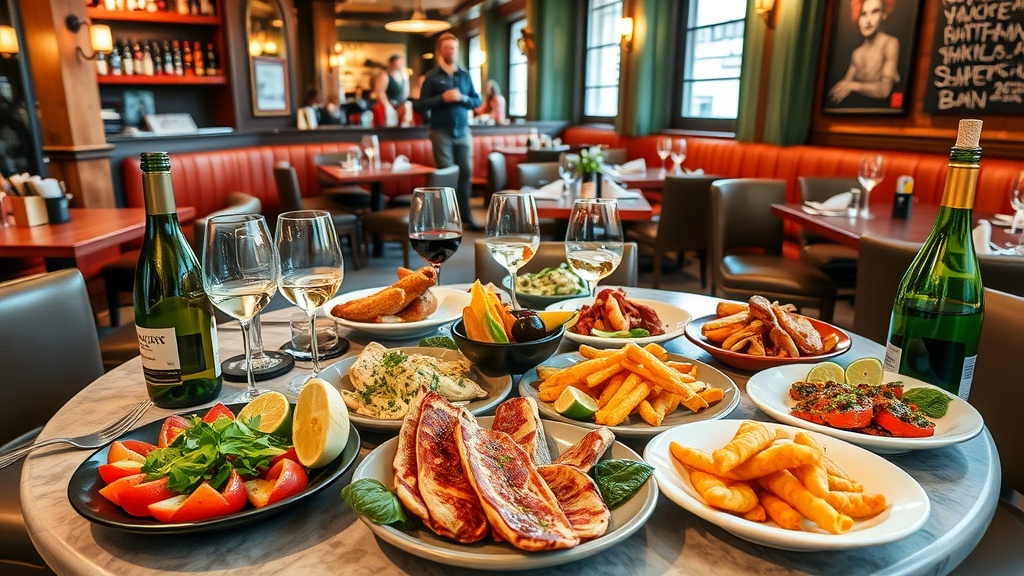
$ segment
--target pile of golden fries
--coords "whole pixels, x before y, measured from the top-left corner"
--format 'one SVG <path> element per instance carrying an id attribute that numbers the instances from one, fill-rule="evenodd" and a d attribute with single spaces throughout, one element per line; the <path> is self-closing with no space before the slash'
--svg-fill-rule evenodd
<path id="1" fill-rule="evenodd" d="M 821 335 L 807 318 L 795 313 L 795 308 L 792 304 L 780 305 L 776 302 L 770 302 L 762 296 L 754 295 L 747 304 L 724 301 L 719 303 L 716 309 L 717 318 L 706 322 L 701 328 L 702 336 L 726 350 L 760 356 L 796 357 L 821 354 L 832 350 L 839 342 L 838 334 L 832 333 Z"/>
<path id="2" fill-rule="evenodd" d="M 710 404 L 720 401 L 724 396 L 724 391 L 697 380 L 697 367 L 689 363 L 667 361 L 668 354 L 660 345 L 650 344 L 643 348 L 632 342 L 618 350 L 601 350 L 584 345 L 578 350 L 585 360 L 565 368 L 538 366 L 537 371 L 540 378 L 539 399 L 545 402 L 553 402 L 571 385 L 585 392 L 595 399 L 599 408 L 594 418 L 595 423 L 610 426 L 618 426 L 631 414 L 637 412 L 650 425 L 659 426 L 666 415 L 674 411 L 681 404 L 695 412 L 705 409 Z"/>
<path id="3" fill-rule="evenodd" d="M 805 517 L 829 533 L 842 534 L 850 530 L 855 519 L 871 518 L 887 508 L 885 495 L 864 493 L 862 486 L 825 455 L 823 448 L 805 432 L 798 432 L 792 440 L 777 438 L 778 432 L 758 422 L 744 421 L 728 444 L 710 454 L 672 442 L 670 448 L 672 456 L 689 470 L 691 483 L 708 505 L 755 522 L 763 522 L 770 518 L 781 528 L 800 531 Z"/>

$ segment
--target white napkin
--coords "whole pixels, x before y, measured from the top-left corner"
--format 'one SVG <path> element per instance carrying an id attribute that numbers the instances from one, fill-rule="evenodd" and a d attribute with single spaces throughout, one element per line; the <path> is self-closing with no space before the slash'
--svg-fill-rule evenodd
<path id="1" fill-rule="evenodd" d="M 632 160 L 620 165 L 614 165 L 612 169 L 616 170 L 619 174 L 632 174 L 643 173 L 647 170 L 645 161 L 642 157 L 638 159 Z"/>
<path id="2" fill-rule="evenodd" d="M 407 170 L 411 168 L 411 162 L 406 156 L 402 155 L 397 155 L 392 164 L 392 172 L 398 172 Z"/>
<path id="3" fill-rule="evenodd" d="M 809 201 L 805 201 L 804 204 L 814 209 L 821 211 L 840 211 L 844 210 L 850 205 L 852 198 L 852 192 L 844 192 L 833 196 L 823 202 Z"/>
<path id="4" fill-rule="evenodd" d="M 1015 231 L 1024 229 L 1024 209 L 1020 209 L 1022 210 L 1017 210 L 1013 217 L 1011 224 L 1011 228 Z"/>
<path id="5" fill-rule="evenodd" d="M 601 196 L 604 198 L 627 199 L 639 198 L 641 196 L 641 192 L 637 190 L 628 190 L 624 189 L 614 182 L 606 180 L 602 183 Z"/>
<path id="6" fill-rule="evenodd" d="M 972 230 L 972 236 L 976 254 L 988 254 L 992 252 L 991 245 L 992 228 L 990 222 L 986 220 L 980 220 L 978 225 Z"/>
<path id="7" fill-rule="evenodd" d="M 554 200 L 558 200 L 562 198 L 564 183 L 560 180 L 557 180 L 545 185 L 539 189 L 535 189 L 530 191 L 532 195 L 535 199 Z"/>
<path id="8" fill-rule="evenodd" d="M 26 182 L 28 188 L 36 195 L 45 198 L 58 198 L 64 195 L 59 182 L 53 178 L 42 179 L 36 176 Z"/>
<path id="9" fill-rule="evenodd" d="M 693 170 L 688 170 L 684 168 L 684 173 L 697 176 L 701 176 L 705 174 L 704 169 L 700 168 Z"/>
<path id="10" fill-rule="evenodd" d="M 13 188 L 16 195 L 21 196 L 25 196 L 29 194 L 29 190 L 26 190 L 25 183 L 31 176 L 27 173 L 20 174 L 13 174 L 9 177 L 9 181 Z"/>
<path id="11" fill-rule="evenodd" d="M 992 221 L 1000 225 L 1010 225 L 1014 218 L 1014 215 L 1008 214 L 998 213 L 993 216 Z"/>

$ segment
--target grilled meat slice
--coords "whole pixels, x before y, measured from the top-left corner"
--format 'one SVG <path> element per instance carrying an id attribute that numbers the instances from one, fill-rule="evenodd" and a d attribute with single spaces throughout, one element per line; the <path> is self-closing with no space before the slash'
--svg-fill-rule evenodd
<path id="1" fill-rule="evenodd" d="M 555 460 L 555 464 L 563 464 L 572 466 L 584 473 L 589 473 L 590 469 L 599 461 L 608 447 L 614 440 L 615 436 L 606 426 L 588 432 L 580 441 L 567 449 Z"/>
<path id="2" fill-rule="evenodd" d="M 505 432 L 526 451 L 534 465 L 551 464 L 551 458 L 546 438 L 536 402 L 533 398 L 525 397 L 516 397 L 505 401 L 497 407 L 492 425 L 493 430 Z"/>
<path id="3" fill-rule="evenodd" d="M 589 540 L 603 535 L 607 530 L 611 516 L 610 511 L 600 494 L 595 482 L 585 473 L 573 466 L 562 464 L 553 464 L 537 468 L 557 499 L 558 503 L 576 534 L 581 540 Z"/>
<path id="4" fill-rule="evenodd" d="M 415 444 L 418 487 L 429 514 L 424 523 L 437 534 L 464 543 L 476 542 L 486 537 L 489 532 L 487 518 L 478 496 L 467 476 L 457 439 L 459 419 L 475 424 L 473 416 L 463 408 L 455 407 L 437 393 L 429 392 L 424 399 Z"/>
<path id="5" fill-rule="evenodd" d="M 429 514 L 418 487 L 416 455 L 416 437 L 426 392 L 424 388 L 411 402 L 399 433 L 396 454 L 393 464 L 394 474 L 394 484 L 398 498 L 409 511 L 425 522 L 429 519 Z"/>
<path id="6" fill-rule="evenodd" d="M 569 548 L 578 544 L 579 540 L 551 490 L 532 463 L 527 453 L 506 433 L 482 428 L 466 413 L 459 419 L 454 436 L 469 480 L 495 533 L 519 549 L 533 551 Z"/>

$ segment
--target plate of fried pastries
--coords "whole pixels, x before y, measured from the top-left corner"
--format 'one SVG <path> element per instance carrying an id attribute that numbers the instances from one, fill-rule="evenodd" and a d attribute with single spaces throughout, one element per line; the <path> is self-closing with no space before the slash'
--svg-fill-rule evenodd
<path id="1" fill-rule="evenodd" d="M 434 334 L 439 326 L 453 321 L 461 317 L 464 309 L 470 302 L 470 296 L 466 291 L 440 287 L 429 288 L 428 292 L 436 299 L 436 309 L 423 319 L 411 321 L 353 321 L 338 316 L 333 312 L 338 305 L 374 296 L 389 287 L 380 287 L 351 292 L 337 297 L 327 302 L 323 308 L 325 314 L 340 325 L 372 336 L 377 339 L 390 340 L 410 339 Z"/>
<path id="2" fill-rule="evenodd" d="M 748 303 L 725 301 L 719 303 L 716 314 L 690 320 L 685 329 L 686 337 L 725 365 L 744 370 L 758 371 L 777 366 L 798 363 L 813 363 L 842 354 L 852 346 L 852 340 L 843 330 L 829 323 L 795 313 L 791 305 L 780 305 L 761 296 L 753 296 Z"/>

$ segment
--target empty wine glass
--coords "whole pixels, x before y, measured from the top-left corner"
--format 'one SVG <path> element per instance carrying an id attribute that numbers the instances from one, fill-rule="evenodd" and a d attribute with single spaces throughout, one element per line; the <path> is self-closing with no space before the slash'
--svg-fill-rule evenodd
<path id="1" fill-rule="evenodd" d="M 559 175 L 563 182 L 563 192 L 569 192 L 573 183 L 580 177 L 579 170 L 580 155 L 572 153 L 562 153 L 559 157 Z"/>
<path id="2" fill-rule="evenodd" d="M 1009 189 L 1010 202 L 1014 212 L 1011 224 L 1010 234 L 1014 234 L 1018 232 L 1018 226 L 1024 217 L 1024 170 L 1021 170 L 1015 177 L 1011 183 Z M 1020 254 L 1024 254 L 1024 227 L 1021 227 L 1021 235 L 1018 239 L 1015 245 L 1008 243 L 1009 246 L 1014 248 L 1015 253 Z"/>
<path id="3" fill-rule="evenodd" d="M 247 391 L 228 401 L 250 401 L 263 392 L 256 387 L 253 372 L 250 333 L 251 321 L 269 302 L 277 287 L 277 257 L 266 222 L 261 215 L 239 214 L 212 217 L 208 222 L 203 251 L 203 285 L 212 303 L 224 312 L 239 320 L 241 326 L 246 359 Z"/>
<path id="4" fill-rule="evenodd" d="M 588 282 L 591 296 L 596 296 L 596 287 L 599 281 L 612 273 L 620 263 L 623 251 L 623 235 L 617 201 L 613 199 L 602 199 L 579 199 L 574 202 L 566 235 L 566 254 L 569 265 L 577 275 Z"/>
<path id="5" fill-rule="evenodd" d="M 657 137 L 657 153 L 662 161 L 661 173 L 664 177 L 667 171 L 666 166 L 666 160 L 671 154 L 673 145 L 671 137 Z"/>
<path id="6" fill-rule="evenodd" d="M 675 166 L 675 174 L 683 174 L 683 163 L 687 154 L 687 141 L 684 139 L 677 139 L 674 143 L 671 152 L 671 158 Z"/>
<path id="7" fill-rule="evenodd" d="M 880 154 L 871 153 L 863 156 L 860 162 L 858 173 L 858 180 L 864 190 L 862 197 L 862 204 L 860 216 L 865 219 L 870 218 L 869 201 L 871 191 L 884 179 L 884 157 Z"/>
<path id="8" fill-rule="evenodd" d="M 540 240 L 539 222 L 534 198 L 530 193 L 510 192 L 498 192 L 493 195 L 490 201 L 486 229 L 486 244 L 493 258 L 510 272 L 511 278 L 510 290 L 512 309 L 520 309 L 516 297 L 516 280 L 518 270 L 530 260 L 538 249 Z"/>
<path id="9" fill-rule="evenodd" d="M 372 170 L 379 167 L 380 158 L 379 157 L 379 141 L 377 135 L 364 135 L 361 140 L 361 146 L 368 159 L 368 168 Z"/>
<path id="10" fill-rule="evenodd" d="M 323 211 L 293 211 L 281 214 L 278 218 L 275 240 L 279 262 L 277 269 L 279 289 L 285 298 L 302 309 L 307 315 L 309 322 L 312 368 L 312 374 L 294 377 L 289 385 L 289 390 L 297 394 L 307 382 L 320 372 L 316 333 L 316 316 L 319 308 L 336 294 L 344 278 L 343 257 L 330 213 Z"/>
<path id="11" fill-rule="evenodd" d="M 433 267 L 438 285 L 440 283 L 440 266 L 457 251 L 462 239 L 462 224 L 454 189 L 446 187 L 424 187 L 414 189 L 409 215 L 409 238 L 411 247 Z"/>

